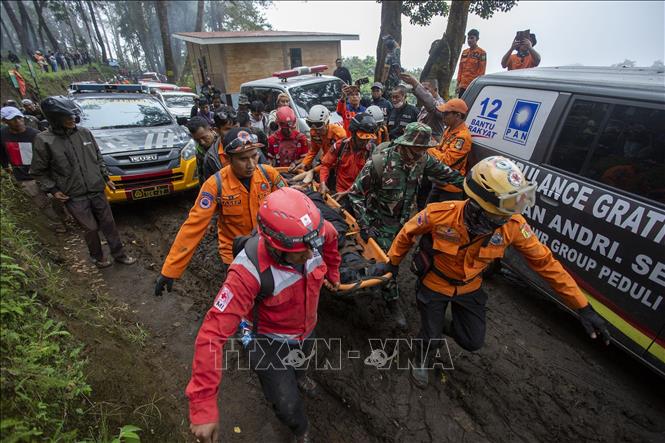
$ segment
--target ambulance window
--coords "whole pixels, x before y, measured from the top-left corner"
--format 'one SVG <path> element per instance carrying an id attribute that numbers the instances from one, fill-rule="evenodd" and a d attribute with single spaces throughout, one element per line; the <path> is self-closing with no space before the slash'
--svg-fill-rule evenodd
<path id="1" fill-rule="evenodd" d="M 584 165 L 584 161 L 593 144 L 604 116 L 608 113 L 610 105 L 606 103 L 595 102 L 583 100 L 576 100 L 567 116 L 549 161 L 551 165 L 573 173 L 579 173 Z"/>
<path id="2" fill-rule="evenodd" d="M 582 175 L 589 178 L 661 203 L 665 203 L 665 124 L 665 110 L 617 104 L 613 108 L 608 121 L 599 137 L 598 142 Z"/>

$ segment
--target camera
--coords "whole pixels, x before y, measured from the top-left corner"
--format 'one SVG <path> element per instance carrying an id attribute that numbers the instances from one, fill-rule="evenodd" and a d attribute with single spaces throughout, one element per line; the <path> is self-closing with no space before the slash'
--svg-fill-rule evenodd
<path id="1" fill-rule="evenodd" d="M 369 82 L 369 78 L 367 77 L 363 77 L 358 79 L 354 82 L 356 86 L 360 86 L 364 84 L 368 84 Z"/>
<path id="2" fill-rule="evenodd" d="M 515 40 L 520 41 L 524 40 L 525 39 L 530 39 L 530 30 L 526 29 L 528 30 L 522 31 L 517 31 L 516 35 Z"/>

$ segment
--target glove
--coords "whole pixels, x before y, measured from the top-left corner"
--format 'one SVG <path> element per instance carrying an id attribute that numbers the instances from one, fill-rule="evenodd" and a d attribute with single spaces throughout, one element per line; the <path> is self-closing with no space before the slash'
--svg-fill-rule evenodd
<path id="1" fill-rule="evenodd" d="M 371 227 L 361 229 L 360 231 L 360 235 L 364 242 L 368 241 L 370 237 L 379 237 L 379 233 L 377 229 L 375 227 L 371 226 Z"/>
<path id="2" fill-rule="evenodd" d="M 174 280 L 173 278 L 166 277 L 160 274 L 156 282 L 155 287 L 154 296 L 162 296 L 165 287 L 169 293 L 172 291 Z"/>
<path id="3" fill-rule="evenodd" d="M 587 306 L 578 310 L 580 320 L 586 332 L 592 339 L 596 339 L 600 333 L 605 345 L 609 345 L 610 341 L 610 334 L 607 328 L 607 325 L 604 319 L 599 316 L 589 303 Z"/>

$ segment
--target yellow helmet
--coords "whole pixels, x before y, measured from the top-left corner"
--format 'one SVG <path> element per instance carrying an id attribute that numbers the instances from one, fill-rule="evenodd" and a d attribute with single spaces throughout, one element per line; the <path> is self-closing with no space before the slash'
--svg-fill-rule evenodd
<path id="1" fill-rule="evenodd" d="M 505 216 L 521 213 L 527 208 L 535 205 L 536 184 L 528 182 L 521 171 L 514 162 L 504 157 L 498 156 L 493 156 L 484 159 L 477 163 L 468 173 L 464 182 L 464 189 L 467 195 L 476 202 L 486 211 L 493 214 Z"/>

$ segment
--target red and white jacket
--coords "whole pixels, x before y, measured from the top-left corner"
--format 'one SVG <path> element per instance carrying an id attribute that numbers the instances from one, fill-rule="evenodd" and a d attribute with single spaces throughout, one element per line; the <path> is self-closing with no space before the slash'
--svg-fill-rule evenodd
<path id="1" fill-rule="evenodd" d="M 190 421 L 194 424 L 204 424 L 218 421 L 217 394 L 222 375 L 222 349 L 227 339 L 235 333 L 242 318 L 251 313 L 255 299 L 260 289 L 260 272 L 270 267 L 274 280 L 274 294 L 265 298 L 258 311 L 259 333 L 288 339 L 303 340 L 311 334 L 317 322 L 317 310 L 320 291 L 325 277 L 333 284 L 340 281 L 339 268 L 341 257 L 338 251 L 337 233 L 333 225 L 325 220 L 323 231 L 325 241 L 321 253 L 315 251 L 304 267 L 305 276 L 293 268 L 276 263 L 267 252 L 264 240 L 260 239 L 258 246 L 259 271 L 251 262 L 243 250 L 230 265 L 224 284 L 215 299 L 213 306 L 208 312 L 196 338 L 191 379 L 186 389 L 190 410 Z"/>

